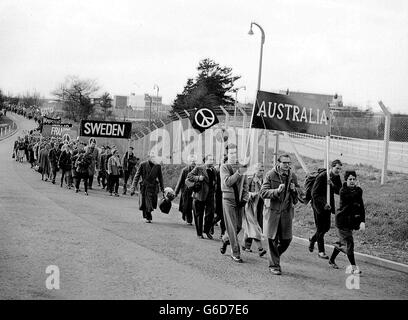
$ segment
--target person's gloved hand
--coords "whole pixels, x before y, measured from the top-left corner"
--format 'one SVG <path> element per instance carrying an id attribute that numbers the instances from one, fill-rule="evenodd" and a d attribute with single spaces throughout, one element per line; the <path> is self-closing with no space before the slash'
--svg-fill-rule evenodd
<path id="1" fill-rule="evenodd" d="M 363 222 L 361 222 L 359 228 L 362 232 L 363 231 L 365 230 L 365 223 Z"/>

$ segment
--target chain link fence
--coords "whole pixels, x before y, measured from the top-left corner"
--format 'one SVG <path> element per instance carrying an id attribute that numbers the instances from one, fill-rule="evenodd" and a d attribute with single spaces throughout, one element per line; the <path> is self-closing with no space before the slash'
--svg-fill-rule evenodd
<path id="1" fill-rule="evenodd" d="M 351 164 L 364 164 L 371 165 L 377 168 L 381 168 L 384 157 L 384 138 L 385 116 L 381 114 L 353 113 L 340 113 L 334 113 L 332 120 L 331 158 L 339 158 Z M 391 117 L 390 141 L 388 155 L 388 169 L 408 173 L 408 116 L 400 115 L 395 115 Z M 300 155 L 316 159 L 324 159 L 325 145 L 325 138 L 306 134 L 289 133 L 290 143 L 285 136 L 280 136 L 279 147 L 279 152 L 293 152 L 293 146 L 295 146 Z M 135 130 L 131 144 L 143 159 L 157 142 L 150 134 L 159 128 L 170 131 L 169 126 L 172 122 L 188 118 L 195 110 L 187 110 L 182 112 L 174 113 L 166 119 L 152 121 L 151 125 Z M 226 131 L 230 129 L 249 128 L 251 118 L 252 108 L 241 106 L 235 114 L 235 106 L 228 107 L 217 107 L 213 108 L 220 122 L 214 129 Z M 273 162 L 276 135 L 269 131 L 267 137 L 266 162 Z M 262 130 L 257 130 L 257 141 L 251 141 L 258 147 L 258 159 L 262 159 L 265 138 Z M 169 153 L 170 158 L 182 150 L 174 150 L 171 145 Z"/>

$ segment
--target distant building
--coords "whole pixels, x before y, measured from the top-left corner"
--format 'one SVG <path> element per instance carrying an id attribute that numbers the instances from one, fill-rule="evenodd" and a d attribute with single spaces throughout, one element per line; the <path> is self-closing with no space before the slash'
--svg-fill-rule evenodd
<path id="1" fill-rule="evenodd" d="M 343 108 L 342 96 L 336 94 L 332 95 L 322 94 L 313 93 L 297 92 L 292 92 L 287 89 L 288 90 L 280 90 L 279 93 L 282 94 L 290 96 L 301 101 L 304 100 L 311 102 L 309 101 L 314 101 L 319 105 L 330 103 L 332 107 L 335 105 L 339 108 Z"/>
<path id="2" fill-rule="evenodd" d="M 139 115 L 141 112 L 146 120 L 150 117 L 150 110 L 151 112 L 151 118 L 154 119 L 159 118 L 163 118 L 167 116 L 170 109 L 170 107 L 166 105 L 163 105 L 161 96 L 150 95 L 145 93 L 144 95 L 135 95 L 133 92 L 129 97 L 129 106 Z"/>
<path id="3" fill-rule="evenodd" d="M 113 99 L 113 108 L 118 109 L 125 109 L 128 105 L 128 96 L 125 96 L 115 95 Z"/>

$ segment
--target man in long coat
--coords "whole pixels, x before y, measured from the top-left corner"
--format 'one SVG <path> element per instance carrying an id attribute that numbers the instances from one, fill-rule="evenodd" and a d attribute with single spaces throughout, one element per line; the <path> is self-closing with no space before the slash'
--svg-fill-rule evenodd
<path id="1" fill-rule="evenodd" d="M 141 177 L 142 181 L 140 183 L 139 208 L 143 213 L 143 218 L 146 219 L 145 223 L 151 223 L 152 219 L 152 211 L 157 208 L 158 197 L 159 189 L 164 195 L 164 190 L 162 173 L 160 165 L 156 163 L 155 153 L 151 153 L 149 156 L 149 159 L 141 163 L 133 180 L 131 190 L 131 195 L 133 195 L 136 187 Z"/>
<path id="2" fill-rule="evenodd" d="M 47 181 L 50 174 L 49 157 L 48 158 L 50 146 L 48 143 L 44 143 L 43 148 L 40 150 L 39 155 L 39 165 L 42 177 L 42 180 L 44 180 L 44 175 L 46 175 L 45 181 Z"/>
<path id="3" fill-rule="evenodd" d="M 263 232 L 264 236 L 268 238 L 269 253 L 268 257 L 269 263 L 269 270 L 276 275 L 281 275 L 280 257 L 287 249 L 292 239 L 292 222 L 294 215 L 294 206 L 297 202 L 297 194 L 299 186 L 296 175 L 290 169 L 291 159 L 289 155 L 285 154 L 279 156 L 277 165 L 267 173 L 261 188 L 260 194 L 264 202 Z"/>
<path id="4" fill-rule="evenodd" d="M 58 169 L 58 163 L 61 152 L 60 150 L 57 142 L 53 142 L 55 143 L 51 143 L 51 148 L 48 155 L 49 159 L 51 174 L 52 183 L 55 184 L 56 176 Z"/>
<path id="5" fill-rule="evenodd" d="M 90 157 L 91 161 L 91 163 L 88 169 L 88 188 L 92 190 L 93 181 L 99 156 L 99 151 L 96 147 L 96 141 L 93 137 L 92 139 L 91 137 L 89 146 L 85 148 L 86 154 L 87 152 Z"/>
<path id="6" fill-rule="evenodd" d="M 182 219 L 192 226 L 193 215 L 192 208 L 192 201 L 193 203 L 192 194 L 192 190 L 186 187 L 185 181 L 189 172 L 190 172 L 195 168 L 197 159 L 196 159 L 195 155 L 190 155 L 188 159 L 188 166 L 183 168 L 176 186 L 175 191 L 176 196 L 181 193 L 179 206 L 179 210 L 182 214 Z"/>
<path id="7" fill-rule="evenodd" d="M 210 232 L 212 226 L 212 222 L 214 218 L 214 205 L 215 195 L 216 171 L 213 165 L 214 163 L 214 159 L 212 155 L 206 155 L 204 159 L 204 165 L 196 166 L 187 176 L 187 180 L 191 183 L 200 183 L 201 187 L 199 191 L 193 193 L 193 208 L 195 225 L 196 227 L 197 237 L 203 239 L 203 231 L 209 240 L 213 238 Z"/>
<path id="8" fill-rule="evenodd" d="M 316 228 L 316 232 L 309 240 L 309 251 L 313 252 L 316 241 L 318 245 L 318 257 L 324 259 L 329 259 L 325 252 L 324 239 L 324 234 L 330 230 L 331 222 L 331 214 L 335 214 L 335 206 L 334 193 L 338 194 L 342 186 L 340 175 L 342 164 L 340 160 L 336 159 L 331 164 L 331 169 L 329 173 L 330 179 L 330 199 L 329 201 L 330 205 L 327 204 L 327 175 L 326 171 L 321 172 L 316 178 L 311 191 L 312 201 L 312 208 L 313 210 Z"/>

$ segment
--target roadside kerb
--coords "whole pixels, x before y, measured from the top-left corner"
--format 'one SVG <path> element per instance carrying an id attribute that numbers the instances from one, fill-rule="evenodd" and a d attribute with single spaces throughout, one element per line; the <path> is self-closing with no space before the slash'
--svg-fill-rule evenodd
<path id="1" fill-rule="evenodd" d="M 358 252 L 353 252 L 358 259 L 360 261 L 389 269 L 395 270 L 401 272 L 408 274 L 408 265 L 381 258 Z M 307 248 L 309 245 L 309 240 L 301 237 L 293 236 L 293 242 L 303 245 Z M 334 246 L 325 244 L 325 249 L 326 247 L 327 252 L 333 250 Z M 178 210 L 179 209 L 179 205 L 175 203 L 172 203 L 172 206 Z"/>

